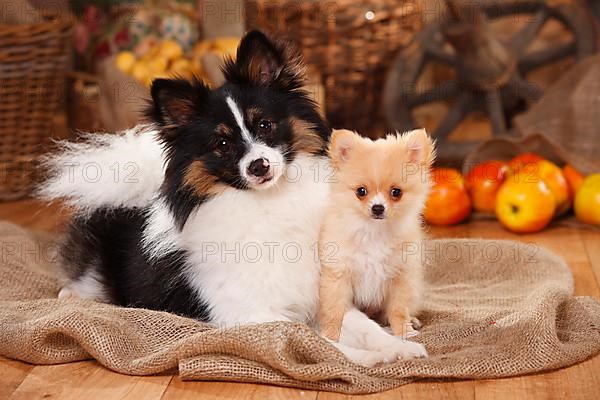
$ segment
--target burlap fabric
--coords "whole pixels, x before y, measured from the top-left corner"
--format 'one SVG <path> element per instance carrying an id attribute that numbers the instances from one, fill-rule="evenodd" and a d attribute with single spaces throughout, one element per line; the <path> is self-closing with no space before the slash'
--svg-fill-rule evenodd
<path id="1" fill-rule="evenodd" d="M 55 246 L 42 237 L 6 223 L 0 223 L 0 243 L 2 250 L 0 269 L 0 355 L 37 364 L 54 364 L 94 358 L 108 368 L 125 374 L 144 375 L 178 370 L 183 379 L 255 382 L 348 393 L 362 393 L 382 391 L 422 378 L 495 378 L 526 374 L 568 366 L 591 357 L 600 351 L 600 304 L 593 298 L 573 297 L 573 281 L 569 269 L 561 259 L 545 250 L 506 241 L 460 240 L 432 240 L 425 248 L 427 290 L 422 318 L 424 326 L 418 338 L 428 349 L 431 357 L 368 369 L 353 365 L 309 328 L 301 324 L 278 323 L 223 329 L 166 313 L 137 309 L 128 309 L 89 301 L 57 300 Z"/>

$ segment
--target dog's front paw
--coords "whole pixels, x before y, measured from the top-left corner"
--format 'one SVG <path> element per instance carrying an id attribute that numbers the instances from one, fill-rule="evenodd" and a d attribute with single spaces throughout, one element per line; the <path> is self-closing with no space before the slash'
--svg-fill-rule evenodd
<path id="1" fill-rule="evenodd" d="M 80 298 L 80 296 L 76 291 L 71 288 L 67 286 L 68 287 L 63 287 L 59 292 L 57 297 L 59 298 L 57 299 L 70 299 L 68 298 L 76 299 Z"/>
<path id="2" fill-rule="evenodd" d="M 357 364 L 361 365 L 365 367 L 372 367 L 379 366 L 392 363 L 398 360 L 397 356 L 387 351 L 368 351 L 353 359 L 352 361 Z"/>

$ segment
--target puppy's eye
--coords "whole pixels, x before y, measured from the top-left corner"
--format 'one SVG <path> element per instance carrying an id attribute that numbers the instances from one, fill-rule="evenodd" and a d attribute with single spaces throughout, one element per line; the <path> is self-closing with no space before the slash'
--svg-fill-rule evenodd
<path id="1" fill-rule="evenodd" d="M 268 133 L 271 132 L 272 128 L 272 122 L 268 120 L 261 120 L 258 125 L 259 130 L 264 133 Z"/>
<path id="2" fill-rule="evenodd" d="M 367 194 L 368 193 L 366 188 L 364 187 L 359 187 L 356 191 L 356 196 L 359 198 L 364 198 Z"/>
<path id="3" fill-rule="evenodd" d="M 390 193 L 392 197 L 392 198 L 396 199 L 400 199 L 402 195 L 402 190 L 398 188 L 392 188 Z"/>

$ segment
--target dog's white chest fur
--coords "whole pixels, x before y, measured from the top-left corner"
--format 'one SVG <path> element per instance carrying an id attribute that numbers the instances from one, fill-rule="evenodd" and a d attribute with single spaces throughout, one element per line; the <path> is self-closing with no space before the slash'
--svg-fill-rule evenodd
<path id="1" fill-rule="evenodd" d="M 190 283 L 212 307 L 211 314 L 213 323 L 229 325 L 236 323 L 257 323 L 287 318 L 292 321 L 306 322 L 312 320 L 317 306 L 320 265 L 318 259 L 318 236 L 329 189 L 328 184 L 324 182 L 328 174 L 328 163 L 324 158 L 300 156 L 288 169 L 276 186 L 265 191 L 243 191 L 230 189 L 205 203 L 192 213 L 181 233 L 171 231 L 163 242 L 175 241 L 177 247 L 186 249 L 190 255 L 186 275 Z M 160 218 L 154 218 L 156 228 L 160 231 Z"/>
<path id="2" fill-rule="evenodd" d="M 362 308 L 377 308 L 381 306 L 387 289 L 386 285 L 393 271 L 392 260 L 400 255 L 394 254 L 390 239 L 390 232 L 382 226 L 377 226 L 380 221 L 370 221 L 359 228 L 354 234 L 352 240 L 355 245 L 349 262 L 352 269 L 354 296 L 355 303 Z"/>

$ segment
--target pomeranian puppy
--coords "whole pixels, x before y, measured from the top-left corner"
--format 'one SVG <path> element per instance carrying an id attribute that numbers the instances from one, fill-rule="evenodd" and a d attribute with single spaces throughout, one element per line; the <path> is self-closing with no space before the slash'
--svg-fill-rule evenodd
<path id="1" fill-rule="evenodd" d="M 348 130 L 333 131 L 329 151 L 332 162 L 337 171 L 331 191 L 330 202 L 320 234 L 320 253 L 321 265 L 319 324 L 322 334 L 334 341 L 339 340 L 343 317 L 351 308 L 358 308 L 382 324 L 389 325 L 394 335 L 409 336 L 419 327 L 415 315 L 419 307 L 422 290 L 422 263 L 419 250 L 424 238 L 421 215 L 430 188 L 429 169 L 435 157 L 434 144 L 422 128 L 402 134 L 390 134 L 386 138 L 373 141 Z"/>

